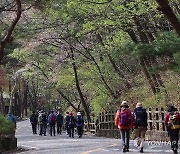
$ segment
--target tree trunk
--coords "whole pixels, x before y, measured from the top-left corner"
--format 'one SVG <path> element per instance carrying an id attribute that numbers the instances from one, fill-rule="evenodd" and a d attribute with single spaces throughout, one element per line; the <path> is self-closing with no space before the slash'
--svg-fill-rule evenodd
<path id="1" fill-rule="evenodd" d="M 74 111 L 78 111 L 78 109 L 73 105 L 75 104 L 72 104 L 70 100 L 63 94 L 63 92 L 58 89 L 57 90 L 57 91 L 62 97 L 63 98 L 67 101 L 70 106 L 76 110 Z"/>
<path id="2" fill-rule="evenodd" d="M 178 19 L 174 13 L 172 9 L 169 5 L 168 0 L 156 0 L 157 2 L 160 6 L 158 9 L 164 14 L 171 24 L 172 26 L 175 30 L 180 37 L 180 23 Z"/>
<path id="3" fill-rule="evenodd" d="M 1 86 L 0 87 L 0 111 L 4 116 L 5 112 L 5 109 L 3 95 L 3 90 Z"/>
<path id="4" fill-rule="evenodd" d="M 16 0 L 16 4 L 17 8 L 16 15 L 15 19 L 13 20 L 8 30 L 7 31 L 7 32 L 3 39 L 0 43 L 0 64 L 4 56 L 4 49 L 6 45 L 9 41 L 11 37 L 13 31 L 15 27 L 20 19 L 22 11 L 21 8 L 21 0 Z"/>
<path id="5" fill-rule="evenodd" d="M 72 62 L 74 73 L 76 85 L 76 87 L 80 97 L 82 105 L 83 105 L 84 111 L 85 111 L 88 123 L 90 123 L 91 120 L 90 115 L 89 109 L 85 100 L 83 94 L 81 90 L 79 81 L 78 76 L 77 70 L 75 62 L 75 59 L 72 47 L 71 50 L 71 57 L 73 62 Z"/>

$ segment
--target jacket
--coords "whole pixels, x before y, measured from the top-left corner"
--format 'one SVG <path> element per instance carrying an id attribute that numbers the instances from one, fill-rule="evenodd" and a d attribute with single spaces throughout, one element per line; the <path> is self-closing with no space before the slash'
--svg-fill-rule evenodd
<path id="1" fill-rule="evenodd" d="M 63 123 L 63 116 L 60 114 L 59 113 L 56 117 L 56 121 L 58 125 L 62 125 Z"/>
<path id="2" fill-rule="evenodd" d="M 170 113 L 166 113 L 164 119 L 165 126 L 168 127 L 169 117 L 170 117 Z M 178 113 L 176 113 L 176 118 L 180 120 L 180 114 Z"/>
<path id="3" fill-rule="evenodd" d="M 68 126 L 72 126 L 75 127 L 76 126 L 75 121 L 76 123 L 74 116 L 68 116 L 67 119 L 67 124 Z"/>
<path id="4" fill-rule="evenodd" d="M 85 125 L 84 124 L 84 120 L 82 116 L 81 115 L 77 115 L 79 116 L 76 116 L 75 121 L 76 121 L 76 125 L 77 127 Z M 78 121 L 79 117 L 81 121 L 80 120 L 80 124 Z"/>
<path id="5" fill-rule="evenodd" d="M 30 123 L 34 124 L 38 124 L 36 123 L 38 122 L 37 115 L 33 113 L 30 117 Z"/>
<path id="6" fill-rule="evenodd" d="M 55 123 L 56 121 L 56 115 L 53 113 L 51 113 L 48 117 L 48 123 L 52 123 L 50 121 L 51 116 L 54 115 L 55 117 Z"/>
<path id="7" fill-rule="evenodd" d="M 14 123 L 15 127 L 16 125 L 16 119 L 15 118 L 12 114 L 8 114 L 7 116 L 7 120 L 8 120 Z"/>
<path id="8" fill-rule="evenodd" d="M 122 108 L 117 111 L 115 117 L 115 126 L 120 129 L 131 129 L 133 126 L 133 118 L 130 110 L 127 108 L 122 107 Z M 119 121 L 120 116 L 120 112 L 127 112 L 129 117 L 130 122 L 129 125 L 125 126 L 120 126 Z"/>

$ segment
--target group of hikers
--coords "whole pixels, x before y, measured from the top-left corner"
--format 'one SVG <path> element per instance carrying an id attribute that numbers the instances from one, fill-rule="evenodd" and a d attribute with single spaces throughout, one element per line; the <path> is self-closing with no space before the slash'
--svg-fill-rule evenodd
<path id="1" fill-rule="evenodd" d="M 137 141 L 137 145 L 136 145 L 140 152 L 141 153 L 143 153 L 144 142 L 148 124 L 147 120 L 148 118 L 147 113 L 145 108 L 143 108 L 142 103 L 138 103 L 137 102 L 136 107 L 133 112 L 129 108 L 127 101 L 122 101 L 122 102 L 119 108 L 116 113 L 115 118 L 115 123 L 116 127 L 120 130 L 120 134 L 122 141 L 123 148 L 123 152 L 129 152 L 129 148 L 130 130 L 133 130 L 135 137 Z M 34 110 L 31 115 L 30 118 L 30 122 L 32 126 L 32 128 L 33 134 L 37 134 L 37 127 L 38 125 L 39 135 L 43 135 L 46 136 L 46 131 L 47 127 L 49 128 L 49 132 L 51 136 L 56 134 L 56 130 L 57 130 L 57 134 L 61 134 L 62 130 L 62 126 L 64 125 L 69 136 L 70 137 L 74 138 L 74 128 L 76 127 L 77 129 L 78 137 L 81 138 L 83 134 L 83 132 L 84 120 L 82 115 L 79 111 L 75 117 L 72 112 L 66 112 L 66 114 L 64 118 L 60 112 L 51 111 L 48 115 L 45 111 L 40 110 L 37 115 Z M 176 109 L 173 105 L 169 106 L 164 118 L 164 123 L 167 129 L 168 133 L 170 137 L 171 147 L 174 153 L 177 153 L 178 147 L 179 136 L 180 124 L 180 115 L 177 111 L 177 107 Z M 16 125 L 16 122 L 14 117 L 10 112 L 7 117 L 7 119 L 11 121 Z"/>
<path id="2" fill-rule="evenodd" d="M 136 107 L 133 112 L 130 110 L 128 105 L 127 101 L 122 101 L 122 102 L 119 109 L 117 111 L 115 117 L 115 124 L 117 128 L 119 128 L 122 141 L 123 148 L 123 152 L 129 152 L 129 146 L 130 130 L 133 130 L 135 137 L 137 141 L 137 147 L 140 151 L 140 153 L 143 153 L 144 142 L 145 140 L 145 135 L 147 128 L 148 125 L 147 120 L 147 114 L 146 109 L 143 108 L 142 103 L 138 103 L 137 102 Z M 177 154 L 178 146 L 179 135 L 180 123 L 180 115 L 177 111 L 177 109 L 173 106 L 169 106 L 168 108 L 168 112 L 165 114 L 164 121 L 166 127 L 168 131 L 169 136 L 170 136 L 171 148 L 175 154 L 176 152 Z"/>
<path id="3" fill-rule="evenodd" d="M 30 117 L 30 122 L 32 126 L 32 130 L 33 134 L 37 134 L 37 128 L 39 131 L 39 135 L 43 135 L 46 136 L 47 129 L 48 127 L 48 131 L 51 136 L 53 135 L 55 136 L 57 131 L 57 134 L 61 134 L 62 132 L 62 126 L 64 125 L 68 136 L 74 138 L 74 136 L 75 126 L 77 129 L 78 137 L 81 138 L 83 134 L 83 132 L 84 120 L 82 115 L 79 111 L 75 117 L 72 112 L 66 112 L 65 118 L 60 112 L 61 111 L 52 111 L 48 114 L 44 111 L 41 110 L 37 113 L 34 112 L 36 111 L 33 111 L 31 116 Z"/>

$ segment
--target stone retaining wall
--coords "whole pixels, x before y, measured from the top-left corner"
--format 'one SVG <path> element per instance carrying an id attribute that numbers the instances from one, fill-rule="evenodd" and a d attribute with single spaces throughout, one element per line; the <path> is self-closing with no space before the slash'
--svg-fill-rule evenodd
<path id="1" fill-rule="evenodd" d="M 169 141 L 169 139 L 167 131 L 162 131 L 148 130 L 146 133 L 146 137 L 145 135 L 146 140 L 161 141 Z M 96 136 L 103 137 L 116 138 L 120 138 L 120 133 L 118 129 L 114 130 L 99 130 L 96 132 Z M 135 139 L 133 137 L 133 133 L 131 131 L 131 139 Z"/>

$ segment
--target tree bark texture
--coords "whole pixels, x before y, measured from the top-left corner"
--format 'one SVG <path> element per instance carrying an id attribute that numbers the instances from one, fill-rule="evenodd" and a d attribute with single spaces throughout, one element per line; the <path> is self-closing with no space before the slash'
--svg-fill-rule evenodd
<path id="1" fill-rule="evenodd" d="M 169 5 L 168 0 L 156 0 L 156 1 L 159 5 L 160 7 L 158 8 L 166 17 L 171 24 L 172 26 L 180 37 L 180 23 L 178 19 L 172 9 Z"/>
<path id="2" fill-rule="evenodd" d="M 11 37 L 13 31 L 15 27 L 20 19 L 22 11 L 21 8 L 21 0 L 16 0 L 16 4 L 17 8 L 16 15 L 15 19 L 13 20 L 9 28 L 8 29 L 6 34 L 0 43 L 0 64 L 4 56 L 4 50 L 6 45 L 9 41 Z"/>
<path id="3" fill-rule="evenodd" d="M 0 87 L 0 111 L 4 116 L 5 112 L 5 109 L 3 95 L 3 90 L 1 86 Z"/>

